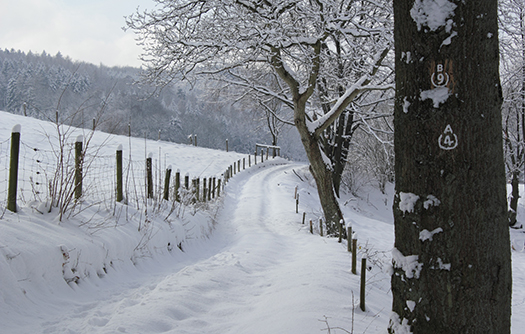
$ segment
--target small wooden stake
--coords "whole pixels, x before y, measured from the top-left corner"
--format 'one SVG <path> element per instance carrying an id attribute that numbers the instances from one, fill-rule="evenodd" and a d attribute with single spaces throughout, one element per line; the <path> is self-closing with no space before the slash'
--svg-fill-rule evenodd
<path id="1" fill-rule="evenodd" d="M 17 193 L 18 169 L 19 163 L 20 141 L 20 130 L 21 126 L 18 124 L 13 127 L 11 138 L 10 164 L 9 177 L 9 183 L 8 194 L 7 209 L 13 212 L 17 212 L 17 206 L 16 201 Z"/>
<path id="2" fill-rule="evenodd" d="M 208 192 L 207 185 L 207 179 L 205 178 L 203 178 L 203 194 L 202 201 L 205 202 L 206 202 L 208 193 L 207 190 Z"/>
<path id="3" fill-rule="evenodd" d="M 352 241 L 351 243 L 352 237 L 352 228 L 353 227 L 349 226 L 347 228 L 347 246 L 348 252 L 352 252 Z"/>
<path id="4" fill-rule="evenodd" d="M 164 200 L 168 201 L 169 199 L 169 189 L 171 173 L 171 167 L 170 167 L 166 169 L 165 175 L 164 194 L 163 196 Z"/>
<path id="5" fill-rule="evenodd" d="M 322 219 L 319 219 L 319 223 L 320 235 L 322 238 L 323 234 L 323 223 Z"/>
<path id="6" fill-rule="evenodd" d="M 306 212 L 303 212 L 302 224 L 304 225 L 305 223 Z"/>
<path id="7" fill-rule="evenodd" d="M 310 233 L 313 234 L 313 223 L 311 219 L 310 222 Z"/>
<path id="8" fill-rule="evenodd" d="M 211 195 L 212 189 L 212 180 L 211 176 L 208 180 L 208 201 L 211 201 L 212 197 Z"/>
<path id="9" fill-rule="evenodd" d="M 147 198 L 153 198 L 153 185 L 152 162 L 152 158 L 150 155 L 146 160 L 146 169 L 147 181 Z"/>
<path id="10" fill-rule="evenodd" d="M 179 192 L 180 184 L 180 171 L 177 171 L 175 175 L 175 187 L 174 191 L 175 193 L 175 200 L 178 202 L 180 202 L 180 196 Z"/>
<path id="11" fill-rule="evenodd" d="M 365 305 L 365 295 L 366 275 L 366 258 L 362 258 L 361 271 L 361 275 L 360 294 L 360 307 L 363 312 L 366 310 Z"/>
<path id="12" fill-rule="evenodd" d="M 120 144 L 116 152 L 116 162 L 117 166 L 116 175 L 117 178 L 116 183 L 117 192 L 116 199 L 117 202 L 121 202 L 123 199 L 123 164 L 122 147 Z"/>
<path id="13" fill-rule="evenodd" d="M 339 237 L 338 242 L 341 243 L 342 241 L 343 227 L 342 229 L 343 224 L 343 220 L 340 220 L 338 223 L 338 227 Z"/>
<path id="14" fill-rule="evenodd" d="M 83 147 L 83 141 L 82 136 L 79 136 L 75 143 L 75 189 L 74 187 L 75 195 L 75 200 L 79 200 L 82 195 L 82 183 L 83 177 L 82 173 L 83 157 L 82 153 Z"/>
<path id="15" fill-rule="evenodd" d="M 353 249 L 352 256 L 352 273 L 356 275 L 357 274 L 356 269 L 356 264 L 357 246 L 357 239 L 352 239 L 352 251 Z"/>

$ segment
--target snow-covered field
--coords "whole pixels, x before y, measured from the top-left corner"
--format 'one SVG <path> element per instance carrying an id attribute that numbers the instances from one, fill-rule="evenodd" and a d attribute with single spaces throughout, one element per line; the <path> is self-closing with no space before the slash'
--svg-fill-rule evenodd
<path id="1" fill-rule="evenodd" d="M 357 275 L 351 273 L 351 255 L 346 250 L 346 242 L 339 244 L 335 238 L 319 237 L 317 224 L 321 211 L 313 181 L 305 164 L 293 163 L 280 158 L 255 165 L 234 175 L 226 186 L 222 197 L 209 203 L 172 208 L 171 202 L 151 201 L 147 203 L 113 204 L 111 196 L 95 196 L 94 191 L 85 196 L 87 201 L 60 222 L 56 210 L 47 213 L 44 197 L 28 191 L 19 202 L 19 213 L 5 211 L 5 190 L 0 197 L 0 207 L 3 213 L 0 223 L 0 333 L 327 333 L 385 333 L 390 315 L 391 300 L 389 274 L 393 242 L 392 185 L 385 195 L 370 187 L 362 190 L 358 196 L 345 195 L 341 202 L 347 222 L 352 223 L 359 245 Z M 118 145 L 123 144 L 124 156 L 138 162 L 152 151 L 162 171 L 167 165 L 193 176 L 219 176 L 231 163 L 247 157 L 241 154 L 96 133 L 92 141 L 93 146 L 100 147 L 99 157 L 111 157 Z M 4 173 L 9 147 L 6 142 L 15 124 L 22 124 L 22 141 L 29 147 L 50 148 L 48 139 L 54 131 L 50 124 L 0 112 L 0 172 Z M 514 281 L 513 310 L 513 333 L 521 333 L 525 325 L 525 234 L 520 230 L 512 230 Z M 359 309 L 360 258 L 366 254 L 368 263 L 365 313 Z M 112 188 L 114 172 L 108 172 L 98 182 Z M 519 219 L 525 224 L 525 206 L 520 202 Z M 299 214 L 295 210 L 295 188 L 300 195 Z M 315 222 L 314 235 L 310 234 L 308 220 Z M 27 167 L 24 178 L 32 175 L 32 169 Z M 143 176 L 135 175 L 140 189 Z M 306 224 L 302 224 L 303 211 L 306 213 Z M 98 205 L 99 197 L 106 200 Z M 2 190 L 8 186 L 1 182 Z"/>

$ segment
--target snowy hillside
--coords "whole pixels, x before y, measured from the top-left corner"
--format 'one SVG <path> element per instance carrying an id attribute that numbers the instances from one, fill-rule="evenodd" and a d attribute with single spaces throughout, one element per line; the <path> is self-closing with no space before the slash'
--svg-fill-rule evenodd
<path id="1" fill-rule="evenodd" d="M 50 152 L 56 130 L 51 124 L 9 114 L 0 113 L 0 171 L 7 177 L 10 132 L 15 124 L 21 124 L 22 156 L 20 179 L 33 181 L 21 181 L 17 214 L 5 210 L 7 183 L 1 183 L 0 208 L 3 214 L 0 220 L 0 333 L 262 333 L 385 333 L 391 311 L 390 276 L 391 250 L 393 246 L 392 185 L 385 195 L 372 187 L 364 187 L 358 196 L 345 195 L 341 202 L 347 222 L 351 223 L 359 242 L 357 276 L 350 272 L 351 256 L 344 241 L 340 245 L 335 238 L 319 237 L 320 207 L 313 181 L 307 166 L 278 158 L 259 163 L 238 173 L 227 183 L 220 198 L 208 202 L 182 205 L 157 199 L 128 201 L 128 205 L 116 204 L 113 196 L 115 150 L 120 144 L 135 173 L 126 181 L 127 199 L 144 192 L 143 160 L 152 152 L 157 182 L 156 196 L 160 193 L 164 170 L 169 166 L 191 176 L 218 177 L 234 162 L 248 158 L 244 155 L 182 145 L 95 133 L 90 145 L 103 163 L 92 163 L 93 178 L 86 174 L 87 193 L 83 202 L 61 220 L 56 209 L 49 211 L 44 190 L 35 189 L 38 168 L 27 161 L 36 160 L 33 148 Z M 513 333 L 520 333 L 525 324 L 525 254 L 524 250 L 525 234 L 520 230 L 512 230 L 514 272 Z M 359 309 L 360 259 L 367 256 L 366 312 Z M 520 202 L 519 218 L 525 225 L 525 209 Z M 300 199 L 298 214 L 294 197 L 296 189 Z M 310 234 L 309 220 L 314 222 L 314 234 Z M 71 132 L 72 141 L 79 135 L 76 130 Z M 89 131 L 84 131 L 83 138 L 89 138 Z M 302 225 L 303 211 L 306 218 Z"/>

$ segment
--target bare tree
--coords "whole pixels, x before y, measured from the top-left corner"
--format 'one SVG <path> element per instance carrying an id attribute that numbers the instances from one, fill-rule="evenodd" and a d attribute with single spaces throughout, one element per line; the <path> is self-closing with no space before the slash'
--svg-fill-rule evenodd
<path id="1" fill-rule="evenodd" d="M 144 50 L 142 57 L 147 72 L 144 79 L 163 85 L 175 80 L 184 79 L 191 80 L 200 74 L 212 79 L 217 79 L 226 85 L 236 85 L 254 93 L 271 96 L 283 102 L 293 115 L 293 122 L 299 133 L 310 164 L 311 171 L 316 181 L 321 203 L 330 233 L 336 232 L 335 225 L 343 219 L 334 191 L 333 167 L 320 145 L 323 134 L 342 114 L 351 103 L 366 91 L 391 89 L 392 85 L 383 84 L 385 72 L 381 66 L 390 49 L 389 28 L 392 19 L 389 6 L 374 1 L 334 0 L 269 0 L 265 1 L 245 0 L 183 0 L 177 1 L 157 1 L 159 5 L 153 12 L 138 12 L 127 18 L 127 26 L 135 31 Z M 344 47 L 340 56 L 346 67 L 343 75 L 337 74 L 333 66 L 335 43 Z M 331 106 L 325 112 L 315 100 L 318 96 L 318 83 L 322 81 L 327 81 L 324 85 L 329 93 L 323 100 Z M 266 73 L 274 73 L 279 80 L 278 90 L 263 80 Z"/>
<path id="2" fill-rule="evenodd" d="M 511 181 L 511 191 L 509 205 L 509 213 L 508 217 L 510 226 L 516 226 L 517 220 L 517 208 L 519 196 L 519 185 L 520 175 L 525 162 L 525 3 L 521 0 L 510 0 L 500 2 L 499 9 L 501 64 L 501 70 L 504 102 L 503 106 L 504 118 L 504 135 L 507 172 Z"/>

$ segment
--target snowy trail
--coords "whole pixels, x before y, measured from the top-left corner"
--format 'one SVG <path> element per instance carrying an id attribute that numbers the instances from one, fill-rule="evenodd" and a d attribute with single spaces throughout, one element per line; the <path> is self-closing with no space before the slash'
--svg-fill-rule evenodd
<path id="1" fill-rule="evenodd" d="M 258 167 L 236 175 L 228 185 L 224 206 L 218 219 L 217 229 L 209 240 L 187 251 L 188 255 L 181 261 L 148 276 L 109 282 L 104 278 L 92 296 L 86 296 L 55 319 L 42 321 L 40 331 L 44 333 L 279 333 L 318 333 L 327 326 L 322 321 L 324 316 L 340 318 L 343 311 L 349 319 L 352 307 L 351 290 L 358 291 L 348 278 L 348 256 L 344 251 L 344 245 L 308 234 L 300 223 L 301 215 L 295 214 L 294 186 L 291 173 L 302 165 L 288 165 Z"/>

